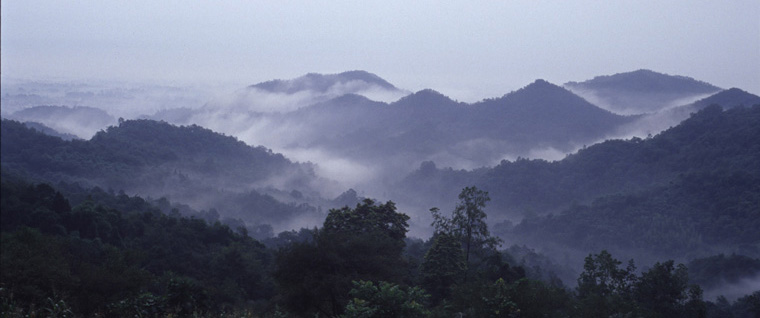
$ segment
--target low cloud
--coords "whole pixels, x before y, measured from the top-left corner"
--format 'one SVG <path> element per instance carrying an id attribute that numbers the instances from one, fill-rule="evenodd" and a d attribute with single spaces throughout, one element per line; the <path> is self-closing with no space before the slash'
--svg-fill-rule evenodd
<path id="1" fill-rule="evenodd" d="M 707 300 L 713 300 L 722 295 L 730 301 L 733 301 L 756 291 L 760 291 L 760 273 L 752 277 L 748 277 L 732 283 L 727 282 L 715 288 L 704 290 L 704 298 Z"/>

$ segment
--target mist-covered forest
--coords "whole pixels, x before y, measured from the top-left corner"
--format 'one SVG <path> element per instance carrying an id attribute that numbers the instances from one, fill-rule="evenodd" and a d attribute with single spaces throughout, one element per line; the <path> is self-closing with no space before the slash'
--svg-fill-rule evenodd
<path id="1" fill-rule="evenodd" d="M 472 103 L 459 102 L 430 89 L 410 93 L 369 72 L 355 71 L 264 82 L 203 101 L 199 93 L 170 90 L 171 100 L 153 90 L 116 90 L 90 86 L 57 86 L 15 82 L 4 87 L 0 158 L 2 166 L 0 304 L 3 316 L 108 317 L 189 317 L 194 316 L 315 317 L 760 317 L 760 97 L 737 88 L 723 89 L 695 79 L 641 70 L 558 85 L 540 79 L 503 96 Z M 140 115 L 119 110 L 144 101 L 162 101 L 162 107 L 142 106 Z"/>

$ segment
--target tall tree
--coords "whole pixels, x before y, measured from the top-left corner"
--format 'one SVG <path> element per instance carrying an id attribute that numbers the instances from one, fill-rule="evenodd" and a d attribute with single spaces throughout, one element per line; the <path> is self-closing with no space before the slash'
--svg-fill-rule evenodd
<path id="1" fill-rule="evenodd" d="M 422 285 L 427 291 L 431 293 L 433 303 L 437 303 L 442 300 L 450 297 L 450 287 L 461 278 L 466 269 L 466 265 L 460 241 L 456 236 L 446 232 L 439 232 L 434 235 L 432 245 L 425 255 L 420 269 L 422 276 Z"/>
<path id="2" fill-rule="evenodd" d="M 473 186 L 464 188 L 459 195 L 459 202 L 453 212 L 451 218 L 441 215 L 438 208 L 430 209 L 434 219 L 433 224 L 437 237 L 442 238 L 447 238 L 441 233 L 455 238 L 460 241 L 464 256 L 464 261 L 467 270 L 464 273 L 464 281 L 467 282 L 467 273 L 472 267 L 472 255 L 484 256 L 487 254 L 497 253 L 496 248 L 500 241 L 499 237 L 491 237 L 486 221 L 487 216 L 484 210 L 486 203 L 491 200 L 487 192 L 479 189 Z M 453 255 L 446 258 L 453 260 Z"/>
<path id="3" fill-rule="evenodd" d="M 656 263 L 652 268 L 647 271 L 642 273 L 640 278 L 636 284 L 636 297 L 640 306 L 647 317 L 685 317 L 689 310 L 703 306 L 701 289 L 697 285 L 689 286 L 688 269 L 682 264 L 675 265 L 673 259 L 662 263 Z M 689 317 L 704 316 L 703 312 L 692 313 Z"/>
<path id="4" fill-rule="evenodd" d="M 499 239 L 490 236 L 486 221 L 487 216 L 484 210 L 486 203 L 491 200 L 487 192 L 474 187 L 465 187 L 459 195 L 460 202 L 456 207 L 454 211 L 452 221 L 458 234 L 462 237 L 465 253 L 465 261 L 469 263 L 471 253 L 474 248 L 495 248 Z"/>
<path id="5" fill-rule="evenodd" d="M 376 204 L 373 200 L 367 199 L 352 209 L 347 207 L 331 210 L 326 219 L 322 228 L 315 232 L 315 242 L 294 244 L 280 251 L 277 260 L 277 268 L 274 275 L 286 304 L 290 310 L 303 315 L 318 313 L 330 316 L 340 315 L 349 301 L 348 296 L 353 281 L 385 281 L 391 283 L 401 283 L 405 267 L 402 255 L 405 244 L 404 240 L 408 225 L 409 216 L 396 212 L 395 203 Z"/>
<path id="6" fill-rule="evenodd" d="M 627 314 L 633 312 L 636 306 L 633 300 L 633 289 L 636 281 L 635 268 L 632 259 L 625 268 L 619 267 L 622 263 L 605 250 L 596 255 L 590 255 L 585 258 L 584 269 L 579 278 L 577 287 L 580 315 L 588 317 L 606 317 L 616 314 Z"/>

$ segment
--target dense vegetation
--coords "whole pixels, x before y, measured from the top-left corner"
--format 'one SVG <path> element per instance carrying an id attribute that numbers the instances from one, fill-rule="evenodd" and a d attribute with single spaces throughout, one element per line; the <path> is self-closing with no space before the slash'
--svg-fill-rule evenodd
<path id="1" fill-rule="evenodd" d="M 760 249 L 760 105 L 723 110 L 716 106 L 707 107 L 682 124 L 651 138 L 609 141 L 586 148 L 558 162 L 522 159 L 472 171 L 441 170 L 429 161 L 397 188 L 395 195 L 433 206 L 459 198 L 455 208 L 431 209 L 434 234 L 425 240 L 407 237 L 409 217 L 393 203 L 362 199 L 351 189 L 330 203 L 342 206 L 325 213 L 312 206 L 296 203 L 308 200 L 313 175 L 308 165 L 294 164 L 283 157 L 196 126 L 178 127 L 150 120 L 124 121 L 88 140 L 63 141 L 7 119 L 2 122 L 2 184 L 0 200 L 0 309 L 3 317 L 40 316 L 176 317 L 180 316 L 347 317 L 555 317 L 752 317 L 760 314 Z M 275 236 L 269 222 L 306 215 L 319 219 L 321 227 L 283 232 Z M 563 253 L 563 264 L 582 263 L 582 271 L 572 274 L 525 246 L 500 247 L 517 243 Z M 249 184 L 285 174 L 294 191 L 272 190 L 266 195 Z M 737 298 L 705 298 L 708 292 L 748 282 L 756 284 Z M 485 213 L 487 204 L 492 216 L 526 215 L 520 223 L 503 222 L 489 229 Z M 196 196 L 206 202 L 203 211 L 172 201 Z M 438 100 L 442 97 L 429 92 L 408 97 Z M 249 219 L 222 219 L 232 210 Z M 540 81 L 532 89 L 556 89 Z M 146 193 L 146 198 L 125 193 Z"/>
<path id="2" fill-rule="evenodd" d="M 269 299 L 274 291 L 272 280 L 265 274 L 272 261 L 272 253 L 257 241 L 218 222 L 210 224 L 201 219 L 180 217 L 178 213 L 167 215 L 141 198 L 122 195 L 110 195 L 95 191 L 88 199 L 73 207 L 61 193 L 47 184 L 28 184 L 4 173 L 2 184 L 2 262 L 1 266 L 2 302 L 4 315 L 17 311 L 56 310 L 65 304 L 67 309 L 81 315 L 89 316 L 99 313 L 109 316 L 152 316 L 169 312 L 184 313 L 242 307 L 248 302 Z"/>
<path id="3" fill-rule="evenodd" d="M 368 199 L 352 208 L 332 209 L 320 229 L 283 233 L 269 241 L 270 247 L 224 225 L 162 212 L 159 208 L 138 197 L 109 194 L 95 190 L 92 195 L 74 206 L 56 189 L 46 184 L 31 184 L 4 173 L 2 180 L 2 233 L 0 267 L 0 304 L 3 316 L 40 315 L 58 317 L 88 316 L 131 317 L 246 315 L 280 317 L 284 316 L 401 317 L 449 317 L 459 312 L 471 317 L 594 317 L 620 315 L 655 317 L 748 317 L 760 313 L 760 291 L 731 303 L 724 298 L 717 303 L 703 301 L 700 287 L 690 284 L 686 266 L 669 261 L 661 262 L 638 274 L 632 261 L 625 267 L 605 251 L 587 256 L 577 289 L 526 277 L 524 269 L 508 262 L 512 257 L 496 249 L 498 240 L 489 235 L 482 212 L 489 194 L 472 187 L 462 191 L 459 204 L 449 218 L 437 210 L 436 233 L 426 244 L 406 244 L 407 216 L 398 212 L 392 202 L 378 203 Z M 693 265 L 700 271 L 710 271 L 709 264 L 721 264 L 722 256 Z M 755 267 L 760 260 L 747 260 L 734 271 Z"/>
<path id="4" fill-rule="evenodd" d="M 507 223 L 496 227 L 497 233 L 509 242 L 546 247 L 550 244 L 557 244 L 559 249 L 579 249 L 585 253 L 605 248 L 615 252 L 649 259 L 676 258 L 684 261 L 692 258 L 734 252 L 755 257 L 760 256 L 758 231 L 760 214 L 760 105 L 723 110 L 717 106 L 707 107 L 679 125 L 651 138 L 607 141 L 586 148 L 560 161 L 527 160 L 505 161 L 493 168 L 465 171 L 438 168 L 432 163 L 425 163 L 399 187 L 398 195 L 414 194 L 418 203 L 445 201 L 444 196 L 455 196 L 458 189 L 473 183 L 493 194 L 492 217 L 528 217 L 514 227 Z"/>
<path id="5" fill-rule="evenodd" d="M 147 120 L 121 121 L 119 125 L 97 133 L 91 140 L 77 140 L 65 141 L 35 130 L 15 121 L 3 120 L 0 158 L 5 169 L 38 181 L 77 183 L 90 187 L 121 190 L 130 193 L 142 193 L 155 197 L 164 197 L 205 209 L 215 209 L 225 216 L 245 221 L 249 225 L 270 224 L 280 226 L 296 216 L 323 217 L 315 206 L 330 203 L 311 199 L 316 197 L 313 184 L 317 180 L 310 165 L 294 163 L 264 147 L 251 147 L 232 137 L 224 136 L 198 126 L 173 126 L 166 123 Z M 258 188 L 270 183 L 274 179 L 289 191 L 282 193 L 264 193 Z M 272 195 L 279 195 L 277 200 Z"/>
<path id="6" fill-rule="evenodd" d="M 14 121 L 4 120 L 2 127 L 2 153 L 4 166 L 12 166 L 51 180 L 58 180 L 68 177 L 90 178 L 96 180 L 99 186 L 129 188 L 162 182 L 167 169 L 177 170 L 176 174 L 188 177 L 202 177 L 210 182 L 222 179 L 234 186 L 239 186 L 241 182 L 256 182 L 301 168 L 305 174 L 309 173 L 309 167 L 299 167 L 282 156 L 262 147 L 251 147 L 232 137 L 223 136 L 198 126 L 175 127 L 164 122 L 145 120 L 121 121 L 118 126 L 112 126 L 98 133 L 89 141 L 80 140 L 66 141 L 39 133 L 33 133 L 27 128 Z M 167 166 L 160 170 L 154 168 Z"/>

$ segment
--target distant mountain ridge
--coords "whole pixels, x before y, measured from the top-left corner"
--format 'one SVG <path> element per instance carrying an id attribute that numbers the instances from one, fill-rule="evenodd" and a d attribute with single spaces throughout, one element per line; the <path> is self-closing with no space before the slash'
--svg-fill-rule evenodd
<path id="1" fill-rule="evenodd" d="M 589 142 L 588 138 L 597 138 L 610 131 L 615 127 L 631 120 L 624 117 L 602 109 L 577 96 L 568 90 L 543 80 L 537 80 L 528 86 L 499 98 L 488 100 L 472 105 L 476 107 L 482 107 L 485 115 L 481 120 L 485 121 L 494 120 L 493 125 L 497 125 L 501 122 L 500 130 L 515 133 L 524 133 L 531 130 L 538 132 L 543 130 L 554 133 L 553 138 L 569 137 L 565 142 L 571 142 L 570 138 L 576 137 L 578 142 Z"/>
<path id="2" fill-rule="evenodd" d="M 17 111 L 9 115 L 8 118 L 23 121 L 38 122 L 53 129 L 59 133 L 75 135 L 84 138 L 89 138 L 98 131 L 106 127 L 116 123 L 116 119 L 105 111 L 99 108 L 83 106 L 77 106 L 73 107 L 65 106 L 55 106 L 46 105 L 27 108 Z"/>
<path id="3" fill-rule="evenodd" d="M 522 89 L 499 98 L 486 100 L 472 104 L 457 102 L 438 92 L 428 89 L 419 91 L 388 104 L 371 101 L 361 96 L 345 95 L 274 117 L 274 126 L 299 128 L 289 132 L 294 136 L 303 136 L 288 140 L 290 144 L 306 144 L 328 149 L 333 152 L 359 161 L 398 157 L 416 161 L 441 160 L 447 165 L 462 158 L 478 166 L 490 165 L 502 159 L 508 152 L 526 154 L 536 145 L 570 151 L 582 144 L 593 142 L 619 125 L 633 120 L 599 108 L 565 89 L 542 80 L 538 80 Z M 298 135 L 299 130 L 306 131 Z"/>
<path id="4" fill-rule="evenodd" d="M 243 88 L 230 97 L 212 100 L 202 107 L 163 109 L 150 118 L 164 120 L 179 125 L 196 125 L 239 138 L 250 144 L 264 145 L 299 161 L 312 161 L 321 168 L 332 167 L 330 171 L 341 171 L 339 163 L 356 167 L 368 174 L 395 176 L 384 171 L 401 167 L 406 172 L 426 161 L 432 161 L 441 166 L 470 169 L 498 164 L 502 159 L 537 158 L 556 160 L 580 148 L 609 138 L 637 136 L 644 137 L 677 124 L 694 110 L 679 107 L 713 95 L 693 95 L 720 88 L 683 76 L 673 76 L 646 70 L 598 77 L 581 83 L 570 82 L 561 87 L 544 80 L 537 80 L 511 93 L 473 103 L 458 102 L 437 91 L 426 89 L 411 94 L 398 88 L 377 75 L 364 71 L 352 71 L 333 74 L 310 73 L 294 79 L 267 81 Z M 716 96 L 722 105 L 743 98 L 738 94 Z M 622 102 L 623 111 L 617 111 L 609 102 Z M 347 184 L 342 188 L 361 187 L 356 184 Z M 577 91 L 582 86 L 590 89 L 584 92 Z M 364 176 L 355 179 L 370 180 Z"/>
<path id="5" fill-rule="evenodd" d="M 509 221 L 495 227 L 493 232 L 503 234 L 508 243 L 563 250 L 580 248 L 585 253 L 606 249 L 615 250 L 617 254 L 629 253 L 688 258 L 733 251 L 759 256 L 760 235 L 755 231 L 760 221 L 760 146 L 760 103 L 750 107 L 736 107 L 725 110 L 715 104 L 704 108 L 679 125 L 649 139 L 610 140 L 585 148 L 559 161 L 527 160 L 504 161 L 495 167 L 470 170 L 439 168 L 431 162 L 423 163 L 419 169 L 394 186 L 393 196 L 404 202 L 411 202 L 423 206 L 435 206 L 456 195 L 461 188 L 474 185 L 489 192 L 492 199 L 488 209 L 490 221 L 526 219 L 513 228 Z M 657 249 L 649 247 L 661 243 Z"/>
<path id="6" fill-rule="evenodd" d="M 581 87 L 599 89 L 612 89 L 653 93 L 658 93 L 662 92 L 669 93 L 673 92 L 701 94 L 709 93 L 721 90 L 720 88 L 708 83 L 685 76 L 664 74 L 645 69 L 641 69 L 635 71 L 594 77 L 593 79 L 582 82 L 568 82 L 564 86 L 575 87 Z"/>
<path id="7" fill-rule="evenodd" d="M 723 89 L 710 84 L 688 77 L 663 74 L 648 70 L 638 70 L 636 71 L 605 76 L 599 76 L 583 82 L 569 82 L 563 85 L 576 94 L 599 106 L 619 114 L 636 114 L 651 113 L 677 106 L 684 105 L 718 92 Z"/>
<path id="8" fill-rule="evenodd" d="M 346 85 L 352 83 L 361 86 L 369 86 L 374 85 L 387 90 L 397 90 L 397 88 L 377 75 L 364 71 L 357 70 L 344 72 L 337 74 L 326 74 L 310 73 L 294 79 L 288 80 L 273 80 L 260 83 L 249 86 L 249 88 L 256 88 L 275 93 L 280 93 L 291 94 L 302 91 L 311 91 L 324 93 L 336 85 Z"/>
<path id="9" fill-rule="evenodd" d="M 715 104 L 720 105 L 726 109 L 741 106 L 746 106 L 748 107 L 760 103 L 760 96 L 752 94 L 738 88 L 729 88 L 731 89 L 724 90 L 708 97 L 697 101 L 692 104 L 692 107 L 699 109 Z"/>

